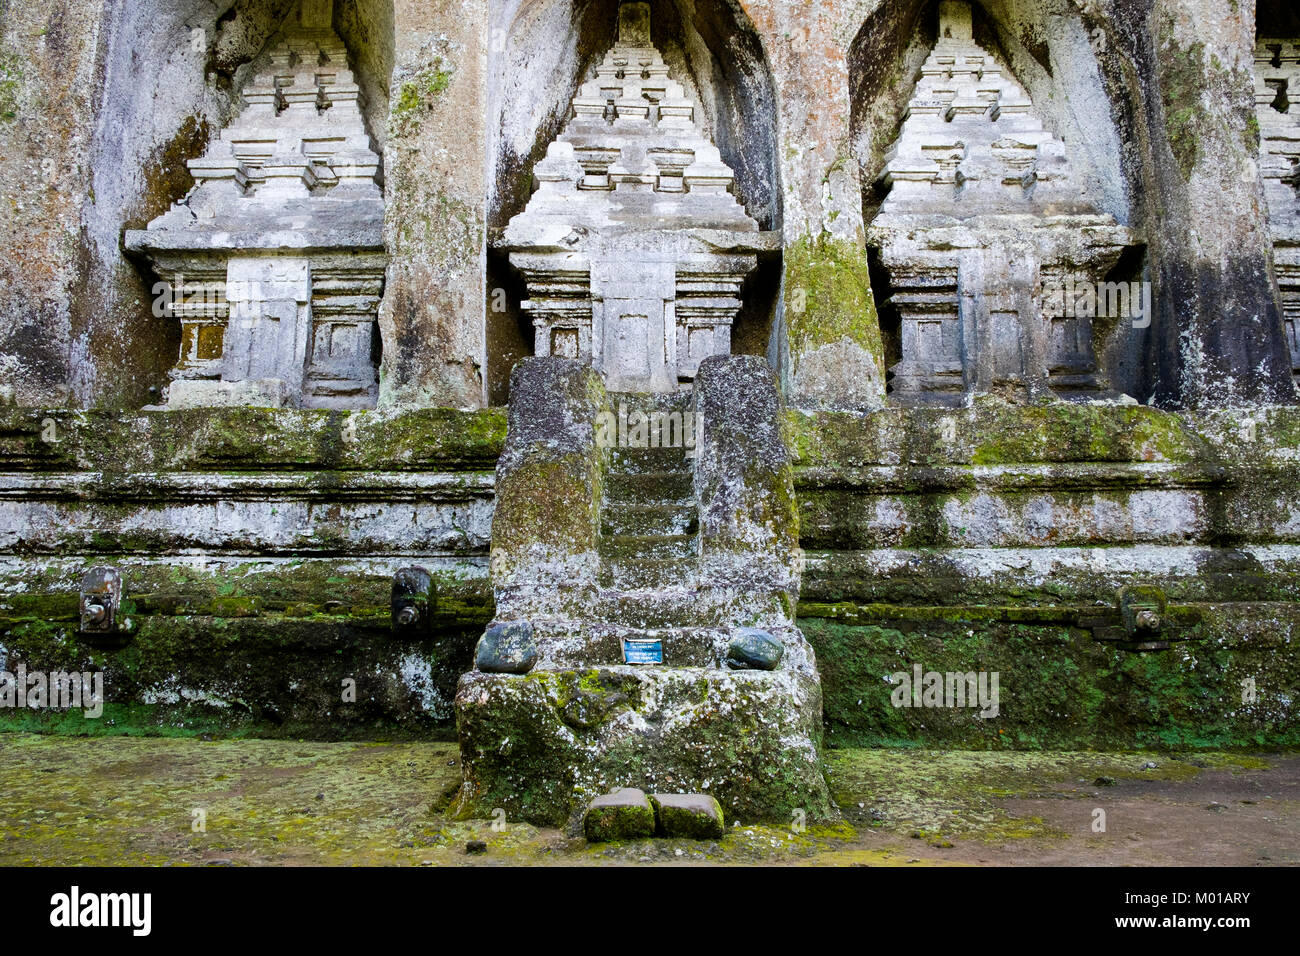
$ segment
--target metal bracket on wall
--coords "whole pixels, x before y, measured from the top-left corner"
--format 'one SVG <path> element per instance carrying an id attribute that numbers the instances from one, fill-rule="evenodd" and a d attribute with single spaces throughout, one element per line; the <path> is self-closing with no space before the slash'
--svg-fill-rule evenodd
<path id="1" fill-rule="evenodd" d="M 420 566 L 400 569 L 394 576 L 391 597 L 391 619 L 394 636 L 423 637 L 430 633 L 432 620 L 437 604 L 435 583 L 429 572 Z"/>
<path id="2" fill-rule="evenodd" d="M 120 573 L 114 568 L 95 567 L 90 569 L 82 579 L 79 605 L 80 633 L 83 638 L 92 641 L 106 641 L 119 640 L 125 636 L 121 622 L 122 580 Z"/>
<path id="3" fill-rule="evenodd" d="M 1122 650 L 1144 652 L 1170 650 L 1173 642 L 1166 630 L 1168 599 L 1162 589 L 1148 586 L 1131 586 L 1121 590 L 1117 596 L 1118 624 L 1110 623 L 1094 627 L 1094 638 L 1099 641 L 1114 644 Z"/>

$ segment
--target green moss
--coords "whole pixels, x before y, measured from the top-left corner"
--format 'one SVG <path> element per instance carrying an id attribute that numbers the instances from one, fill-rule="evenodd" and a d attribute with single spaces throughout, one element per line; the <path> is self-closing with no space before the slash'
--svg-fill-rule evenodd
<path id="1" fill-rule="evenodd" d="M 828 746 L 898 746 L 900 742 L 967 749 L 1157 748 L 1175 750 L 1298 746 L 1300 739 L 1289 705 L 1300 685 L 1300 658 L 1287 637 L 1300 622 L 1300 606 L 1284 604 L 1200 606 L 1194 609 L 1170 608 L 1164 637 L 1178 641 L 1172 650 L 1147 654 L 1131 653 L 1098 641 L 1077 621 L 1098 616 L 1097 608 L 1075 608 L 1071 622 L 1063 609 L 1039 609 L 1018 618 L 1012 609 L 958 608 L 806 607 L 827 617 L 801 617 L 801 627 L 816 651 L 822 678 Z M 896 708 L 890 674 L 910 672 L 917 663 L 926 671 L 999 673 L 1000 708 L 996 717 L 980 719 L 973 708 Z M 1257 699 L 1249 704 L 1242 700 L 1245 679 L 1257 686 Z"/>
<path id="2" fill-rule="evenodd" d="M 794 809 L 804 809 L 810 822 L 826 819 L 829 811 L 824 783 L 802 755 L 789 749 L 790 715 L 773 720 L 772 708 L 754 699 L 763 689 L 748 682 L 700 697 L 699 681 L 684 673 L 674 673 L 647 698 L 639 676 L 613 670 L 534 673 L 519 679 L 476 674 L 465 677 L 457 717 L 468 782 L 455 811 L 462 816 L 487 816 L 495 806 L 536 824 L 560 826 L 580 815 L 594 796 L 624 787 L 676 790 L 683 780 L 699 780 L 733 817 L 751 820 L 789 820 Z M 664 728 L 652 736 L 626 732 L 630 720 Z M 620 729 L 612 733 L 606 728 L 616 720 Z"/>
<path id="3" fill-rule="evenodd" d="M 655 830 L 655 814 L 647 800 L 640 804 L 595 808 L 588 812 L 584 820 L 584 833 L 589 842 L 622 841 L 652 837 Z"/>
<path id="4" fill-rule="evenodd" d="M 1206 85 L 1206 68 L 1205 45 L 1199 41 L 1183 49 L 1170 38 L 1162 45 L 1159 59 L 1161 76 L 1160 81 L 1165 113 L 1166 135 L 1176 161 L 1185 178 L 1190 177 L 1200 154 L 1201 145 L 1199 132 L 1203 121 L 1201 97 Z"/>
<path id="5" fill-rule="evenodd" d="M 449 87 L 455 71 L 446 68 L 441 57 L 436 57 L 433 64 L 421 70 L 401 84 L 396 102 L 391 110 L 391 119 L 395 129 L 403 128 L 417 113 L 432 108 L 438 97 Z"/>
<path id="6" fill-rule="evenodd" d="M 1202 424 L 1180 415 L 1138 405 L 1099 405 L 1062 402 L 1015 406 L 993 397 L 980 397 L 970 409 L 919 409 L 887 408 L 867 418 L 843 413 L 788 411 L 785 428 L 798 468 L 846 469 L 907 462 L 919 480 L 935 476 L 925 468 L 948 465 L 1004 465 L 1050 463 L 1128 463 L 1165 462 L 1215 466 L 1226 453 L 1260 461 L 1273 445 L 1225 442 Z M 1269 442 L 1286 443 L 1295 424 L 1285 414 L 1269 425 Z"/>
<path id="7" fill-rule="evenodd" d="M 1187 804 L 1186 783 L 1196 784 L 1203 769 L 1225 769 L 1255 778 L 1267 793 L 1275 761 L 1258 756 L 1206 753 L 1184 762 L 1145 752 L 1015 754 L 909 751 L 839 751 L 828 761 L 832 786 L 849 819 L 832 826 L 731 826 L 723 839 L 710 842 L 659 840 L 588 846 L 514 817 L 457 823 L 443 809 L 462 781 L 454 743 L 324 744 L 297 741 L 57 738 L 0 733 L 5 813 L 0 821 L 0 865 L 278 864 L 357 865 L 633 865 L 648 856 L 655 863 L 882 865 L 942 863 L 944 855 L 930 852 L 930 844 L 999 845 L 1019 852 L 1053 846 L 1097 864 L 1096 847 L 1060 832 L 1010 801 L 1045 798 L 1078 810 L 1082 820 L 1096 804 L 1088 782 L 1106 774 L 1125 786 L 1147 780 L 1160 786 L 1148 797 L 1136 786 L 1128 792 L 1152 806 Z M 465 855 L 468 840 L 483 840 L 488 851 L 479 857 Z"/>
<path id="8" fill-rule="evenodd" d="M 428 813 L 430 799 L 454 784 L 458 775 L 453 745 L 386 746 L 304 744 L 300 742 L 66 739 L 2 735 L 0 745 L 10 784 L 28 778 L 33 784 L 5 787 L 6 814 L 0 825 L 0 862 L 7 864 L 141 865 L 168 862 L 197 865 L 216 859 L 252 865 L 288 853 L 286 858 L 326 865 L 417 863 L 430 858 L 450 863 L 461 856 L 466 839 L 476 835 Z M 495 845 L 514 843 L 510 834 L 492 836 Z"/>
<path id="9" fill-rule="evenodd" d="M 78 727 L 80 720 L 54 714 L 11 714 L 0 725 L 21 729 L 84 733 L 164 733 L 176 730 L 338 739 L 365 737 L 448 737 L 453 733 L 451 704 L 459 676 L 471 666 L 474 643 L 493 614 L 490 588 L 482 578 L 460 581 L 450 571 L 436 574 L 438 598 L 427 639 L 394 641 L 390 620 L 390 577 L 337 573 L 347 562 L 316 560 L 270 569 L 258 564 L 211 570 L 161 565 L 126 565 L 127 595 L 122 609 L 131 626 L 130 640 L 111 646 L 90 645 L 77 634 L 76 592 L 10 595 L 0 605 L 0 643 L 9 666 L 20 660 L 32 671 L 103 669 L 108 703 L 127 710 Z M 347 679 L 356 681 L 357 701 L 345 704 L 340 690 Z M 410 678 L 412 668 L 427 669 L 427 677 Z"/>
<path id="10" fill-rule="evenodd" d="M 0 426 L 5 462 L 37 464 L 44 468 L 67 467 L 103 472 L 108 488 L 117 480 L 129 488 L 137 475 L 163 471 L 261 470 L 270 467 L 303 472 L 302 482 L 322 481 L 310 471 L 370 472 L 384 470 L 492 470 L 503 448 L 506 428 L 505 412 L 500 409 L 469 411 L 436 408 L 345 412 L 324 410 L 217 408 L 123 414 L 95 411 L 77 412 L 0 408 Z M 60 437 L 57 444 L 41 440 L 47 419 Z"/>
<path id="11" fill-rule="evenodd" d="M 1066 403 L 1013 407 L 987 400 L 978 403 L 972 430 L 979 438 L 970 455 L 972 465 L 1012 464 L 1043 461 L 1142 462 L 1190 461 L 1204 450 L 1179 416 L 1143 406 L 1095 406 Z"/>
<path id="12" fill-rule="evenodd" d="M 186 161 L 202 155 L 212 132 L 207 120 L 196 115 L 190 115 L 184 119 L 171 139 L 157 148 L 141 170 L 144 189 L 131 216 L 124 224 L 124 228 L 143 228 L 152 219 L 163 214 L 190 189 L 194 181 L 187 171 Z"/>
<path id="13" fill-rule="evenodd" d="M 19 95 L 23 79 L 19 57 L 0 50 L 0 120 L 11 121 L 17 119 L 19 106 Z"/>
<path id="14" fill-rule="evenodd" d="M 666 804 L 652 797 L 655 814 L 655 824 L 658 834 L 679 838 L 697 840 L 722 839 L 725 834 L 725 815 L 716 800 L 711 801 L 713 816 L 697 808 L 690 808 Z M 824 831 L 831 828 L 820 828 Z"/>
<path id="15" fill-rule="evenodd" d="M 592 455 L 575 452 L 555 459 L 527 461 L 499 477 L 496 509 L 493 518 L 493 548 L 503 561 L 521 557 L 530 546 L 539 545 L 569 556 L 594 551 L 599 545 L 601 482 L 599 469 Z"/>
<path id="16" fill-rule="evenodd" d="M 833 345 L 846 340 L 862 348 L 875 357 L 883 380 L 883 348 L 877 312 L 871 287 L 865 250 L 854 243 L 824 233 L 816 237 L 806 236 L 787 246 L 784 256 L 784 309 L 791 348 L 797 354 L 805 354 L 822 346 Z"/>

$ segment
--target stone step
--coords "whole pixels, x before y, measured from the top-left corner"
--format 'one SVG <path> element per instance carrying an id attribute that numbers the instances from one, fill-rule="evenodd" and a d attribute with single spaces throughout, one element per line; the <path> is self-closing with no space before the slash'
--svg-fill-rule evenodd
<path id="1" fill-rule="evenodd" d="M 626 627 L 638 629 L 684 628 L 714 626 L 725 623 L 725 607 L 714 607 L 708 592 L 688 587 L 665 587 L 657 588 L 617 590 L 613 589 L 599 591 L 592 607 L 592 621 L 616 621 Z"/>
<path id="2" fill-rule="evenodd" d="M 694 459 L 688 455 L 688 449 L 680 447 L 639 448 L 617 447 L 611 450 L 610 474 L 637 475 L 656 473 L 680 473 L 693 474 Z"/>
<path id="3" fill-rule="evenodd" d="M 617 559 L 693 558 L 696 553 L 696 536 L 692 534 L 621 534 L 602 537 L 600 544 L 600 551 L 602 558 Z"/>
<path id="4" fill-rule="evenodd" d="M 617 473 L 607 474 L 605 482 L 605 503 L 644 504 L 648 505 L 676 503 L 684 505 L 693 504 L 695 497 L 693 475 L 689 472 L 667 471 L 658 471 L 633 474 Z"/>
<path id="5" fill-rule="evenodd" d="M 697 564 L 694 557 L 686 558 L 661 558 L 655 559 L 629 558 L 617 559 L 602 563 L 599 576 L 600 587 L 629 591 L 636 591 L 671 588 L 687 588 L 691 586 L 696 572 Z"/>
<path id="6" fill-rule="evenodd" d="M 694 504 L 672 503 L 641 504 L 609 503 L 602 510 L 602 535 L 609 536 L 636 535 L 694 535 L 698 529 L 698 510 Z"/>
<path id="7" fill-rule="evenodd" d="M 607 395 L 611 408 L 617 415 L 623 409 L 629 414 L 635 411 L 646 413 L 655 411 L 685 413 L 693 408 L 693 392 L 688 388 L 676 392 L 668 393 L 642 393 L 612 392 Z"/>

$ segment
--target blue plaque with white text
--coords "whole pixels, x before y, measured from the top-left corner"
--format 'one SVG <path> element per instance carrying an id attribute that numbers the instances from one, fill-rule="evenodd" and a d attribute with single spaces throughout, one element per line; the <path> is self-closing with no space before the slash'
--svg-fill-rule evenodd
<path id="1" fill-rule="evenodd" d="M 624 641 L 624 655 L 626 664 L 663 664 L 662 640 L 657 639 L 630 639 Z"/>

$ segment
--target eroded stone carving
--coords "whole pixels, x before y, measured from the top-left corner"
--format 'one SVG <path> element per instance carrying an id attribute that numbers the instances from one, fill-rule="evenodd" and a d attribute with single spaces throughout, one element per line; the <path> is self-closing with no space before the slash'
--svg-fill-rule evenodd
<path id="1" fill-rule="evenodd" d="M 303 0 L 296 23 L 293 19 L 269 54 L 269 64 L 244 88 L 245 109 L 200 158 L 188 162 L 196 185 L 182 201 L 142 230 L 127 231 L 127 248 L 146 255 L 163 282 L 156 290 L 167 314 L 179 319 L 182 330 L 181 352 L 168 389 L 167 407 L 234 404 L 336 408 L 373 407 L 377 396 L 376 318 L 384 282 L 382 166 L 361 112 L 361 92 L 348 65 L 347 50 L 331 27 L 332 4 L 329 0 Z"/>
<path id="2" fill-rule="evenodd" d="M 741 306 L 741 285 L 757 264 L 755 252 L 773 248 L 776 236 L 763 232 L 730 192 L 735 175 L 696 123 L 693 105 L 651 41 L 649 4 L 627 2 L 620 7 L 619 40 L 572 101 L 572 119 L 533 171 L 538 188 L 524 211 L 507 224 L 503 246 L 526 280 L 530 299 L 523 306 L 534 316 L 536 355 L 577 359 L 601 370 L 611 391 L 669 392 L 692 379 L 703 357 L 730 354 L 731 326 Z"/>
<path id="3" fill-rule="evenodd" d="M 1131 232 L 1097 209 L 1072 174 L 1064 143 L 1047 130 L 1025 91 L 1002 64 L 974 41 L 971 4 L 962 0 L 940 2 L 940 37 L 922 69 L 900 136 L 890 152 L 881 184 L 889 192 L 868 236 L 888 272 L 893 295 L 885 305 L 899 315 L 902 360 L 891 369 L 893 396 L 903 402 L 959 404 L 971 393 L 996 391 L 1011 399 L 1049 394 L 1068 396 L 1098 395 L 1102 389 L 1092 342 L 1092 309 L 1079 307 L 1073 290 L 1101 284 L 1133 240 Z"/>
<path id="4" fill-rule="evenodd" d="M 1300 383 L 1300 40 L 1265 40 L 1258 42 L 1255 59 L 1256 108 L 1260 124 L 1261 142 L 1260 160 L 1274 249 L 1274 258 L 1281 299 L 1286 337 L 1291 351 L 1293 372 Z"/>

